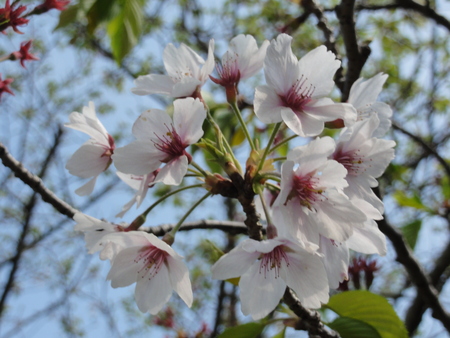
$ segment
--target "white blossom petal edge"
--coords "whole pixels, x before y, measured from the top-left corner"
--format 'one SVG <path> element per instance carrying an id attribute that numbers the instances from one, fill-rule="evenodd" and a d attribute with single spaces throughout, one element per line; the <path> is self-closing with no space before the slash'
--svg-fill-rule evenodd
<path id="1" fill-rule="evenodd" d="M 112 262 L 112 266 L 106 279 L 111 281 L 112 288 L 123 287 L 136 283 L 135 298 L 139 309 L 143 312 L 148 312 L 154 315 L 158 313 L 170 298 L 173 291 L 177 292 L 183 301 L 191 308 L 193 300 L 193 294 L 188 269 L 182 261 L 182 257 L 175 252 L 170 246 L 152 234 L 145 233 L 140 231 L 132 231 L 108 235 L 108 240 L 124 247 L 115 257 Z"/>
<path id="2" fill-rule="evenodd" d="M 163 55 L 164 64 L 168 75 L 152 74 L 138 77 L 134 83 L 137 86 L 130 90 L 135 94 L 140 95 L 161 94 L 170 96 L 176 98 L 193 96 L 197 97 L 196 93 L 200 91 L 201 86 L 205 83 L 214 68 L 215 63 L 214 58 L 214 41 L 212 38 L 209 43 L 208 56 L 206 61 L 202 58 L 189 47 L 183 44 L 177 48 L 172 44 L 168 44 L 165 49 Z"/>
<path id="3" fill-rule="evenodd" d="M 110 156 L 113 154 L 115 147 L 114 139 L 109 135 L 104 127 L 97 117 L 95 111 L 95 107 L 93 102 L 89 102 L 89 106 L 83 108 L 82 114 L 75 112 L 71 113 L 69 117 L 70 122 L 65 124 L 65 126 L 85 133 L 92 137 L 82 145 L 72 156 L 67 162 L 66 167 L 72 175 L 82 178 L 93 178 L 74 192 L 81 196 L 88 195 L 93 191 L 97 177 L 108 168 L 112 161 Z"/>
<path id="4" fill-rule="evenodd" d="M 217 279 L 227 279 L 241 276 L 239 284 L 242 310 L 245 315 L 251 315 L 254 320 L 264 318 L 277 306 L 284 293 L 287 286 L 293 289 L 304 306 L 310 308 L 317 308 L 328 301 L 328 282 L 326 272 L 319 254 L 299 243 L 294 242 L 284 238 L 280 237 L 259 242 L 251 239 L 245 240 L 227 254 L 221 257 L 212 267 L 212 278 Z"/>

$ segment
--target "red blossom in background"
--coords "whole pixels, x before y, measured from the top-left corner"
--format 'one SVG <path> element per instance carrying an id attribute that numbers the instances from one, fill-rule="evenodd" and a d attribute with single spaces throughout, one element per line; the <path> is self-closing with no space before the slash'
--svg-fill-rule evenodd
<path id="1" fill-rule="evenodd" d="M 58 9 L 56 10 L 62 11 L 66 9 L 70 2 L 70 0 L 45 0 L 43 4 L 36 6 L 32 12 L 34 14 L 40 14 L 48 11 L 52 9 Z"/>
<path id="2" fill-rule="evenodd" d="M 0 9 L 0 31 L 4 31 L 7 27 L 12 27 L 15 33 L 24 34 L 18 30 L 16 26 L 22 26 L 27 24 L 29 20 L 23 17 L 20 17 L 25 10 L 26 10 L 26 6 L 20 5 L 17 8 L 18 2 L 14 2 L 12 6 L 10 6 L 10 0 L 6 0 L 5 7 Z"/>
<path id="3" fill-rule="evenodd" d="M 8 78 L 2 81 L 1 77 L 1 73 L 0 76 L 0 100 L 2 95 L 5 92 L 10 93 L 8 94 L 14 95 L 14 94 L 8 86 L 15 80 L 11 78 Z"/>
<path id="4" fill-rule="evenodd" d="M 39 58 L 29 52 L 32 43 L 32 39 L 31 41 L 21 43 L 20 50 L 15 52 L 11 53 L 9 59 L 14 61 L 15 60 L 20 60 L 21 65 L 25 68 L 24 61 L 29 60 L 39 60 Z"/>

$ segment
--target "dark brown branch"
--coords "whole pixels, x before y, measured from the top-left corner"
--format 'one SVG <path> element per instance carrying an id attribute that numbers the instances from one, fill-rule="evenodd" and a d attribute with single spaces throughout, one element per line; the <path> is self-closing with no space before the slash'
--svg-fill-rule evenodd
<path id="1" fill-rule="evenodd" d="M 352 84 L 359 78 L 361 71 L 371 52 L 371 51 L 368 45 L 359 46 L 357 41 L 354 17 L 354 10 L 355 0 L 342 0 L 341 4 L 335 7 L 336 14 L 340 24 L 341 31 L 344 41 L 347 57 L 347 69 L 345 81 L 341 97 L 342 101 L 347 101 Z"/>
<path id="2" fill-rule="evenodd" d="M 429 275 L 432 285 L 436 287 L 437 291 L 441 291 L 445 282 L 441 281 L 447 280 L 448 276 L 444 276 L 444 274 L 450 265 L 450 242 L 437 260 L 434 268 Z M 418 294 L 410 306 L 407 312 L 405 319 L 405 325 L 410 335 L 414 334 L 418 327 L 422 319 L 422 317 L 427 308 L 426 304 L 422 297 Z"/>
<path id="3" fill-rule="evenodd" d="M 323 33 L 325 38 L 325 45 L 327 49 L 334 53 L 339 60 L 342 60 L 342 58 L 339 54 L 336 47 L 336 43 L 333 30 L 329 25 L 327 19 L 324 15 L 324 11 L 323 7 L 318 4 L 315 0 L 305 0 L 301 2 L 301 3 L 304 8 L 306 13 L 310 12 L 316 17 L 318 21 L 317 26 Z M 341 67 L 337 70 L 335 78 L 337 79 L 336 84 L 342 92 L 344 89 L 344 83 L 342 79 L 343 75 L 343 68 L 341 64 Z"/>
<path id="4" fill-rule="evenodd" d="M 247 234 L 247 228 L 244 223 L 240 222 L 230 221 L 204 220 L 192 222 L 186 222 L 180 227 L 180 231 L 187 231 L 199 229 L 208 230 L 214 229 L 223 231 L 232 234 Z M 159 226 L 153 227 L 140 227 L 140 230 L 150 233 L 154 234 L 156 236 L 163 236 L 172 230 L 175 224 L 164 224 Z"/>
<path id="5" fill-rule="evenodd" d="M 45 187 L 41 179 L 37 176 L 28 171 L 25 167 L 10 154 L 5 146 L 0 142 L 0 157 L 4 165 L 12 170 L 16 176 L 37 193 L 41 195 L 42 200 L 50 204 L 60 213 L 69 217 L 69 218 L 73 218 L 76 211 L 75 209 L 65 202 L 57 197 L 52 191 Z"/>
<path id="6" fill-rule="evenodd" d="M 336 332 L 327 330 L 321 320 L 320 314 L 316 311 L 307 309 L 303 307 L 298 299 L 294 293 L 290 288 L 287 288 L 284 295 L 284 301 L 293 312 L 300 318 L 295 329 L 300 330 L 304 330 L 308 332 L 311 338 L 313 336 L 329 338 L 338 338 L 341 336 Z"/>
<path id="7" fill-rule="evenodd" d="M 392 127 L 396 130 L 397 130 L 408 136 L 417 143 L 429 154 L 436 158 L 436 159 L 443 167 L 445 171 L 447 176 L 450 178 L 450 166 L 448 162 L 442 157 L 438 154 L 434 147 L 425 142 L 423 139 L 418 136 L 413 134 L 394 123 L 393 123 Z"/>
<path id="8" fill-rule="evenodd" d="M 450 21 L 446 18 L 438 13 L 428 5 L 422 5 L 412 0 L 396 0 L 394 4 L 378 5 L 363 5 L 357 6 L 357 10 L 368 10 L 372 11 L 377 10 L 388 9 L 388 10 L 401 8 L 407 10 L 412 10 L 419 13 L 425 17 L 429 18 L 433 20 L 438 24 L 444 27 L 450 31 Z"/>
<path id="9" fill-rule="evenodd" d="M 416 286 L 418 294 L 432 311 L 432 316 L 442 322 L 442 323 L 449 333 L 450 331 L 450 316 L 442 306 L 438 298 L 438 292 L 432 284 L 432 282 L 414 256 L 411 250 L 407 245 L 401 233 L 394 228 L 384 219 L 377 222 L 380 229 L 391 241 L 397 254 L 396 260 L 404 266 L 412 283 Z M 379 191 L 376 187 L 374 190 L 379 197 Z"/>

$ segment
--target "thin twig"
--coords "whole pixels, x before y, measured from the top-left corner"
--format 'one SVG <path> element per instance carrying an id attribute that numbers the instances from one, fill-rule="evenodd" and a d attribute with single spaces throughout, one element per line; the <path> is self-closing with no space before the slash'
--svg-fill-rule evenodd
<path id="1" fill-rule="evenodd" d="M 45 187 L 45 186 L 40 178 L 29 171 L 18 161 L 10 154 L 5 146 L 0 142 L 0 157 L 4 165 L 12 170 L 16 176 L 32 189 L 36 192 L 41 195 L 42 199 L 46 202 L 50 204 L 60 213 L 69 217 L 69 218 L 73 218 L 74 214 L 76 213 L 76 209 L 75 209 L 65 202 L 57 197 L 52 191 Z"/>

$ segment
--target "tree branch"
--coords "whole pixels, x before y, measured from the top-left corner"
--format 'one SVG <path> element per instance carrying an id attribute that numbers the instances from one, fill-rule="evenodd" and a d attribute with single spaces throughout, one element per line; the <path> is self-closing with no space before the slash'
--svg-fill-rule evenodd
<path id="1" fill-rule="evenodd" d="M 343 102 L 347 101 L 352 84 L 359 78 L 361 71 L 371 52 L 370 47 L 367 45 L 359 46 L 357 41 L 354 17 L 354 10 L 355 0 L 342 0 L 341 4 L 335 7 L 336 14 L 339 21 L 347 55 L 347 70 L 341 98 Z"/>
<path id="2" fill-rule="evenodd" d="M 430 154 L 435 157 L 438 161 L 443 167 L 448 177 L 450 178 L 450 166 L 448 162 L 442 157 L 441 157 L 433 147 L 427 143 L 421 138 L 420 137 L 413 134 L 394 123 L 393 122 L 392 126 L 394 129 L 399 131 L 408 136 L 417 143 L 429 154 Z"/>
<path id="3" fill-rule="evenodd" d="M 66 216 L 72 219 L 77 210 L 72 207 L 64 201 L 58 198 L 52 191 L 45 187 L 45 186 L 40 178 L 29 171 L 18 161 L 10 154 L 5 146 L 0 141 L 0 157 L 4 165 L 12 170 L 16 176 L 37 193 L 41 195 L 42 199 L 46 202 L 52 205 L 57 211 Z"/>
<path id="4" fill-rule="evenodd" d="M 203 220 L 202 220 L 198 221 L 184 223 L 180 228 L 180 231 L 187 231 L 199 229 L 209 230 L 213 229 L 220 230 L 232 234 L 247 234 L 248 230 L 244 223 L 240 222 L 232 221 Z M 175 224 L 165 224 L 154 227 L 140 227 L 140 230 L 153 234 L 159 237 L 164 235 L 172 230 Z"/>
<path id="5" fill-rule="evenodd" d="M 410 335 L 414 334 L 418 327 L 422 319 L 422 317 L 427 308 L 425 302 L 421 296 L 418 293 L 416 297 L 411 304 L 407 312 L 405 319 L 405 325 Z M 441 291 L 443 287 L 444 283 L 443 281 L 447 280 L 448 276 L 443 277 L 444 273 L 450 265 L 450 242 L 437 260 L 434 268 L 429 275 L 432 285 L 436 287 L 437 291 Z"/>
<path id="6" fill-rule="evenodd" d="M 284 301 L 295 314 L 300 318 L 295 329 L 300 330 L 304 330 L 309 333 L 310 337 L 315 336 L 327 338 L 338 338 L 341 336 L 336 332 L 327 330 L 321 320 L 320 314 L 316 311 L 307 309 L 302 306 L 299 300 L 294 293 L 290 288 L 286 288 L 284 296 Z"/>
<path id="7" fill-rule="evenodd" d="M 415 258 L 411 250 L 407 245 L 401 233 L 394 228 L 384 219 L 383 220 L 377 221 L 379 228 L 391 241 L 397 254 L 396 260 L 404 266 L 412 283 L 416 286 L 418 294 L 432 311 L 433 317 L 441 321 L 444 327 L 450 332 L 450 316 L 443 307 L 438 298 L 438 292 L 430 279 L 425 273 L 419 262 Z M 380 196 L 379 190 L 378 188 L 374 188 L 375 193 Z"/>
<path id="8" fill-rule="evenodd" d="M 324 11 L 323 7 L 318 4 L 315 0 L 305 0 L 301 2 L 301 3 L 305 10 L 305 13 L 312 13 L 316 17 L 318 21 L 317 26 L 323 33 L 325 38 L 325 44 L 326 48 L 335 54 L 337 59 L 342 60 L 342 57 L 340 56 L 336 47 L 336 43 L 333 30 L 328 24 L 327 18 L 324 15 Z M 342 92 L 344 89 L 343 72 L 343 68 L 341 64 L 341 67 L 337 70 L 335 78 L 336 78 L 336 84 Z"/>
<path id="9" fill-rule="evenodd" d="M 421 14 L 425 17 L 429 18 L 433 20 L 438 24 L 450 31 L 450 21 L 446 18 L 438 13 L 428 5 L 422 5 L 412 0 L 396 0 L 395 3 L 383 5 L 361 5 L 357 6 L 356 10 L 367 10 L 371 11 L 384 9 L 388 9 L 388 10 L 401 8 L 407 10 L 412 10 Z"/>

